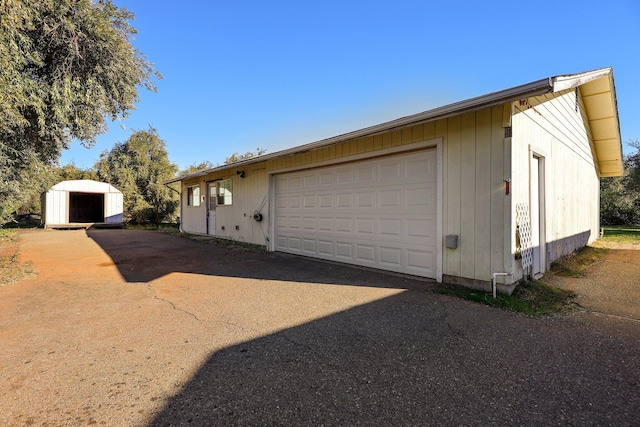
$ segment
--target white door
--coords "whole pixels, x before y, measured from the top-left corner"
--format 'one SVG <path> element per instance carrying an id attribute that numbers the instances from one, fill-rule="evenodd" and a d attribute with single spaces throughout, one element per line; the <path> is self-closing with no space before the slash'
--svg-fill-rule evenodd
<path id="1" fill-rule="evenodd" d="M 216 235 L 216 218 L 217 188 L 216 182 L 208 182 L 207 185 L 207 234 L 212 235 Z"/>
<path id="2" fill-rule="evenodd" d="M 541 274 L 544 270 L 542 267 L 542 260 L 543 254 L 542 250 L 541 227 L 541 192 L 540 171 L 541 163 L 540 158 L 533 156 L 531 162 L 530 190 L 531 224 L 531 237 L 533 261 L 532 268 L 532 274 L 534 277 Z"/>
<path id="3" fill-rule="evenodd" d="M 436 149 L 283 174 L 275 176 L 275 250 L 433 278 L 436 278 L 437 184 L 437 172 Z"/>

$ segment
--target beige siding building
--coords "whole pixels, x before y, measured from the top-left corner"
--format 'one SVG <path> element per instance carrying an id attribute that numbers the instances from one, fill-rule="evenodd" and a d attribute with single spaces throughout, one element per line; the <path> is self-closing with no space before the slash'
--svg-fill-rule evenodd
<path id="1" fill-rule="evenodd" d="M 181 185 L 182 230 L 263 245 L 270 250 L 375 268 L 487 289 L 495 277 L 500 289 L 509 293 L 521 277 L 545 273 L 552 261 L 597 239 L 599 226 L 599 178 L 622 174 L 622 151 L 612 69 L 608 68 L 584 73 L 553 77 L 475 98 L 317 142 L 172 179 Z"/>

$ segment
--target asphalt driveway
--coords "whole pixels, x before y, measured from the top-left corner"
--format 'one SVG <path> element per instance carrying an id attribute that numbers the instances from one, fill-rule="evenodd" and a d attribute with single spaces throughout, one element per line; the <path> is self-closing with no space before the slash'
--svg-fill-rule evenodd
<path id="1" fill-rule="evenodd" d="M 277 254 L 244 252 L 156 232 L 123 230 L 67 231 L 35 231 L 21 233 L 21 257 L 38 271 L 38 277 L 0 288 L 0 425 L 414 425 L 640 425 L 640 321 L 585 312 L 566 317 L 544 319 L 530 318 L 431 293 L 429 282 Z"/>

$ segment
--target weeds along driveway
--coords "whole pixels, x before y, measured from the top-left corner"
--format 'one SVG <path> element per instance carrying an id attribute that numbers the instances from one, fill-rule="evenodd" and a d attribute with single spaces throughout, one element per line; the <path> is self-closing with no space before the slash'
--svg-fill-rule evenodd
<path id="1" fill-rule="evenodd" d="M 640 357 L 638 353 L 639 323 L 584 313 L 566 318 L 533 319 L 430 293 L 428 282 L 282 255 L 231 251 L 212 245 L 155 232 L 127 230 L 77 231 L 44 231 L 21 232 L 21 260 L 30 262 L 40 276 L 0 288 L 0 425 L 293 425 L 297 424 L 354 425 L 404 424 L 523 425 L 558 424 L 633 425 L 640 423 Z"/>

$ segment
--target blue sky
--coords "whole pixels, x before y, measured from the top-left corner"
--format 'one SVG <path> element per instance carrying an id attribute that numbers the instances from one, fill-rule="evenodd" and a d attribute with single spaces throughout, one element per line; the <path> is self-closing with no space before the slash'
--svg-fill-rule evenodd
<path id="1" fill-rule="evenodd" d="M 151 60 L 165 77 L 157 82 L 158 93 L 142 91 L 140 102 L 127 120 L 109 123 L 109 132 L 99 137 L 96 145 L 89 150 L 75 141 L 59 161 L 83 168 L 92 167 L 102 152 L 127 139 L 133 130 L 154 126 L 166 143 L 170 159 L 181 168 L 206 160 L 219 164 L 235 152 L 254 151 L 258 146 L 270 152 L 304 144 L 469 98 L 547 77 L 613 66 L 623 142 L 640 139 L 640 4 L 639 0 L 583 1 L 437 1 L 275 0 L 201 1 L 113 0 L 136 15 L 133 25 L 139 30 L 133 44 Z"/>

